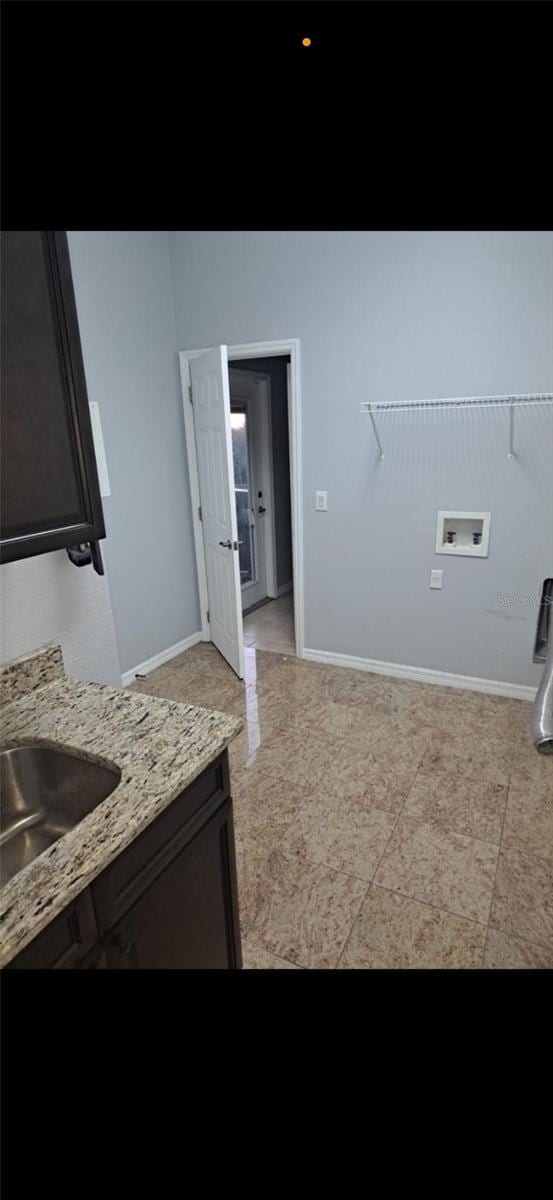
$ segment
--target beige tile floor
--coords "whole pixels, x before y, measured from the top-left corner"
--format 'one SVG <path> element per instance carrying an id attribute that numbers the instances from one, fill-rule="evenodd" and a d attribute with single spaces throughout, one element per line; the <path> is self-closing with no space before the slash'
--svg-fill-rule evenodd
<path id="1" fill-rule="evenodd" d="M 290 591 L 278 599 L 270 601 L 244 617 L 243 621 L 244 645 L 258 649 L 277 652 L 289 655 L 295 654 L 295 644 L 293 595 Z"/>
<path id="2" fill-rule="evenodd" d="M 553 968 L 553 759 L 537 755 L 530 740 L 530 703 L 406 681 L 304 661 L 253 645 L 246 648 L 246 679 L 241 683 L 211 644 L 200 644 L 131 686 L 148 693 L 242 714 L 246 727 L 230 748 L 244 964 L 246 968 Z"/>

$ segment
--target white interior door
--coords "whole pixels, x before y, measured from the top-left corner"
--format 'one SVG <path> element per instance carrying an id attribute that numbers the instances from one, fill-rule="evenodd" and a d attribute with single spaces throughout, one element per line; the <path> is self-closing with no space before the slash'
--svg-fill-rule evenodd
<path id="1" fill-rule="evenodd" d="M 235 503 L 230 413 L 230 397 L 226 346 L 220 346 L 190 360 L 190 367 L 205 556 L 209 603 L 209 618 L 212 641 L 239 677 L 244 676 L 244 661 L 237 523 Z"/>

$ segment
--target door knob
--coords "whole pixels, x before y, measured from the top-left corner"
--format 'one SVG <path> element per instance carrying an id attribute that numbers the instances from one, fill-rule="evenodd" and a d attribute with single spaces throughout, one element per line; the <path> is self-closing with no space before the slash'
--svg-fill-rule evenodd
<path id="1" fill-rule="evenodd" d="M 265 513 L 266 512 L 266 508 L 260 505 L 258 508 L 258 513 L 261 514 Z"/>
<path id="2" fill-rule="evenodd" d="M 243 544 L 242 541 L 236 541 L 232 542 L 229 538 L 225 541 L 219 541 L 219 545 L 225 548 L 237 550 L 239 545 Z"/>

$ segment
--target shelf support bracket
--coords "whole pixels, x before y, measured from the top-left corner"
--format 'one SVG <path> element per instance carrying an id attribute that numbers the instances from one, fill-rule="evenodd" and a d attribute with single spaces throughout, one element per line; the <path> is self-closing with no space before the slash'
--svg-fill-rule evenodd
<path id="1" fill-rule="evenodd" d="M 514 424 L 515 406 L 512 402 L 509 407 L 509 449 L 508 458 L 513 459 L 516 457 L 514 449 Z"/>
<path id="2" fill-rule="evenodd" d="M 384 454 L 382 446 L 379 435 L 377 429 L 374 417 L 372 410 L 372 405 L 368 402 L 366 411 L 368 412 L 371 421 L 374 434 L 378 447 L 380 460 L 384 460 Z"/>

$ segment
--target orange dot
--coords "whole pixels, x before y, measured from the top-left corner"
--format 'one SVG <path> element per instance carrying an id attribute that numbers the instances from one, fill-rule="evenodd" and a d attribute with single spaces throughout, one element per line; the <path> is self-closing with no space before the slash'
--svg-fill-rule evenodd
<path id="1" fill-rule="evenodd" d="M 305 47 L 309 47 L 311 44 L 311 38 L 305 36 L 302 40 L 302 45 Z"/>

